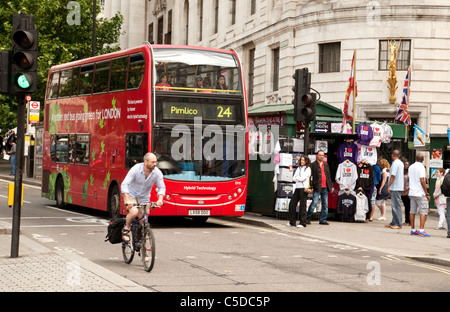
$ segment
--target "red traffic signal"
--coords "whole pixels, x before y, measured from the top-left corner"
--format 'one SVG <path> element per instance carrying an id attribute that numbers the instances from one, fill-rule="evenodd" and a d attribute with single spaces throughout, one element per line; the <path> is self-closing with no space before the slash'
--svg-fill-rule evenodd
<path id="1" fill-rule="evenodd" d="M 17 30 L 13 35 L 13 42 L 18 45 L 22 48 L 24 49 L 28 49 L 32 48 L 33 45 L 35 40 L 35 36 L 33 32 L 22 30 Z"/>

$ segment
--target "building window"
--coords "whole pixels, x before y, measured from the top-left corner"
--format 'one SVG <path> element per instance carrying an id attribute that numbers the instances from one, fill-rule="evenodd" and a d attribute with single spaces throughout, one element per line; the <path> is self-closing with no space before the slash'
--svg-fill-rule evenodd
<path id="1" fill-rule="evenodd" d="M 231 25 L 234 25 L 236 21 L 236 0 L 231 0 Z"/>
<path id="2" fill-rule="evenodd" d="M 218 31 L 218 26 L 219 10 L 219 0 L 215 0 L 215 4 L 214 9 L 215 10 L 214 15 L 215 15 L 214 22 L 215 23 L 214 28 L 214 33 L 216 34 Z"/>
<path id="3" fill-rule="evenodd" d="M 276 48 L 272 50 L 273 58 L 273 91 L 278 91 L 279 85 L 279 65 L 280 49 L 278 48 Z"/>
<path id="4" fill-rule="evenodd" d="M 256 0 L 251 0 L 251 10 L 250 14 L 252 15 L 256 13 Z"/>
<path id="5" fill-rule="evenodd" d="M 171 40 L 172 26 L 172 10 L 171 10 L 169 11 L 168 12 L 168 31 L 165 35 L 165 41 L 164 39 L 165 44 L 171 44 Z"/>
<path id="6" fill-rule="evenodd" d="M 154 28 L 153 23 L 150 23 L 148 27 L 148 41 L 151 45 L 152 44 L 154 43 Z"/>
<path id="7" fill-rule="evenodd" d="M 187 0 L 185 2 L 184 14 L 185 18 L 185 42 L 186 46 L 188 44 L 189 32 L 189 1 Z"/>
<path id="8" fill-rule="evenodd" d="M 397 70 L 407 70 L 410 64 L 411 46 L 411 40 L 406 40 L 402 39 L 398 51 L 396 67 Z M 379 70 L 389 70 L 390 49 L 389 47 L 388 40 L 379 40 Z M 400 39 L 394 39 L 397 45 L 400 41 Z"/>
<path id="9" fill-rule="evenodd" d="M 198 4 L 199 14 L 199 41 L 202 41 L 203 29 L 203 0 L 199 0 Z"/>
<path id="10" fill-rule="evenodd" d="M 334 43 L 319 44 L 319 73 L 340 72 L 340 55 L 341 45 L 339 41 Z"/>
<path id="11" fill-rule="evenodd" d="M 248 106 L 252 106 L 254 104 L 253 101 L 253 97 L 254 77 L 254 70 L 255 54 L 255 50 L 254 48 L 249 50 L 249 59 L 248 78 L 248 94 L 247 98 Z"/>
<path id="12" fill-rule="evenodd" d="M 158 27 L 157 42 L 158 44 L 162 44 L 163 42 L 163 32 L 164 18 L 162 17 L 161 16 L 158 20 Z"/>

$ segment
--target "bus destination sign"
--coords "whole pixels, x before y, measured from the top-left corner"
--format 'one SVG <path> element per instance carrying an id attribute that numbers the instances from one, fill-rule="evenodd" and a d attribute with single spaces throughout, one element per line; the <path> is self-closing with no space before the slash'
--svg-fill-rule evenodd
<path id="1" fill-rule="evenodd" d="M 163 118 L 165 121 L 178 120 L 192 120 L 196 117 L 201 117 L 205 120 L 212 121 L 236 121 L 236 113 L 234 105 L 224 104 L 198 103 L 185 103 L 163 102 Z"/>

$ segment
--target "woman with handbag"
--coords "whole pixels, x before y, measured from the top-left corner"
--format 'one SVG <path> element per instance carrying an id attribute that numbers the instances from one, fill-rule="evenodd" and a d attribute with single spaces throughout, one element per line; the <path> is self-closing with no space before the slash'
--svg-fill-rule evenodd
<path id="1" fill-rule="evenodd" d="M 310 175 L 311 177 L 310 159 L 306 156 L 302 156 L 299 161 L 299 165 L 293 177 L 293 181 L 295 182 L 295 189 L 293 195 L 289 204 L 289 221 L 288 226 L 296 226 L 296 208 L 299 201 L 300 201 L 300 223 L 296 227 L 301 228 L 306 227 L 306 205 L 307 195 L 310 189 Z"/>

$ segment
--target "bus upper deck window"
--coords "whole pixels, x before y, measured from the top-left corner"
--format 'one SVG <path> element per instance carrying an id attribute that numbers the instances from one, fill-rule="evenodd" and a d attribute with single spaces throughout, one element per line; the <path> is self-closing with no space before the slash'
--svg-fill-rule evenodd
<path id="1" fill-rule="evenodd" d="M 145 71 L 145 60 L 143 55 L 141 54 L 131 55 L 130 58 L 128 77 L 128 80 L 127 89 L 135 89 L 139 88 L 143 80 Z"/>

